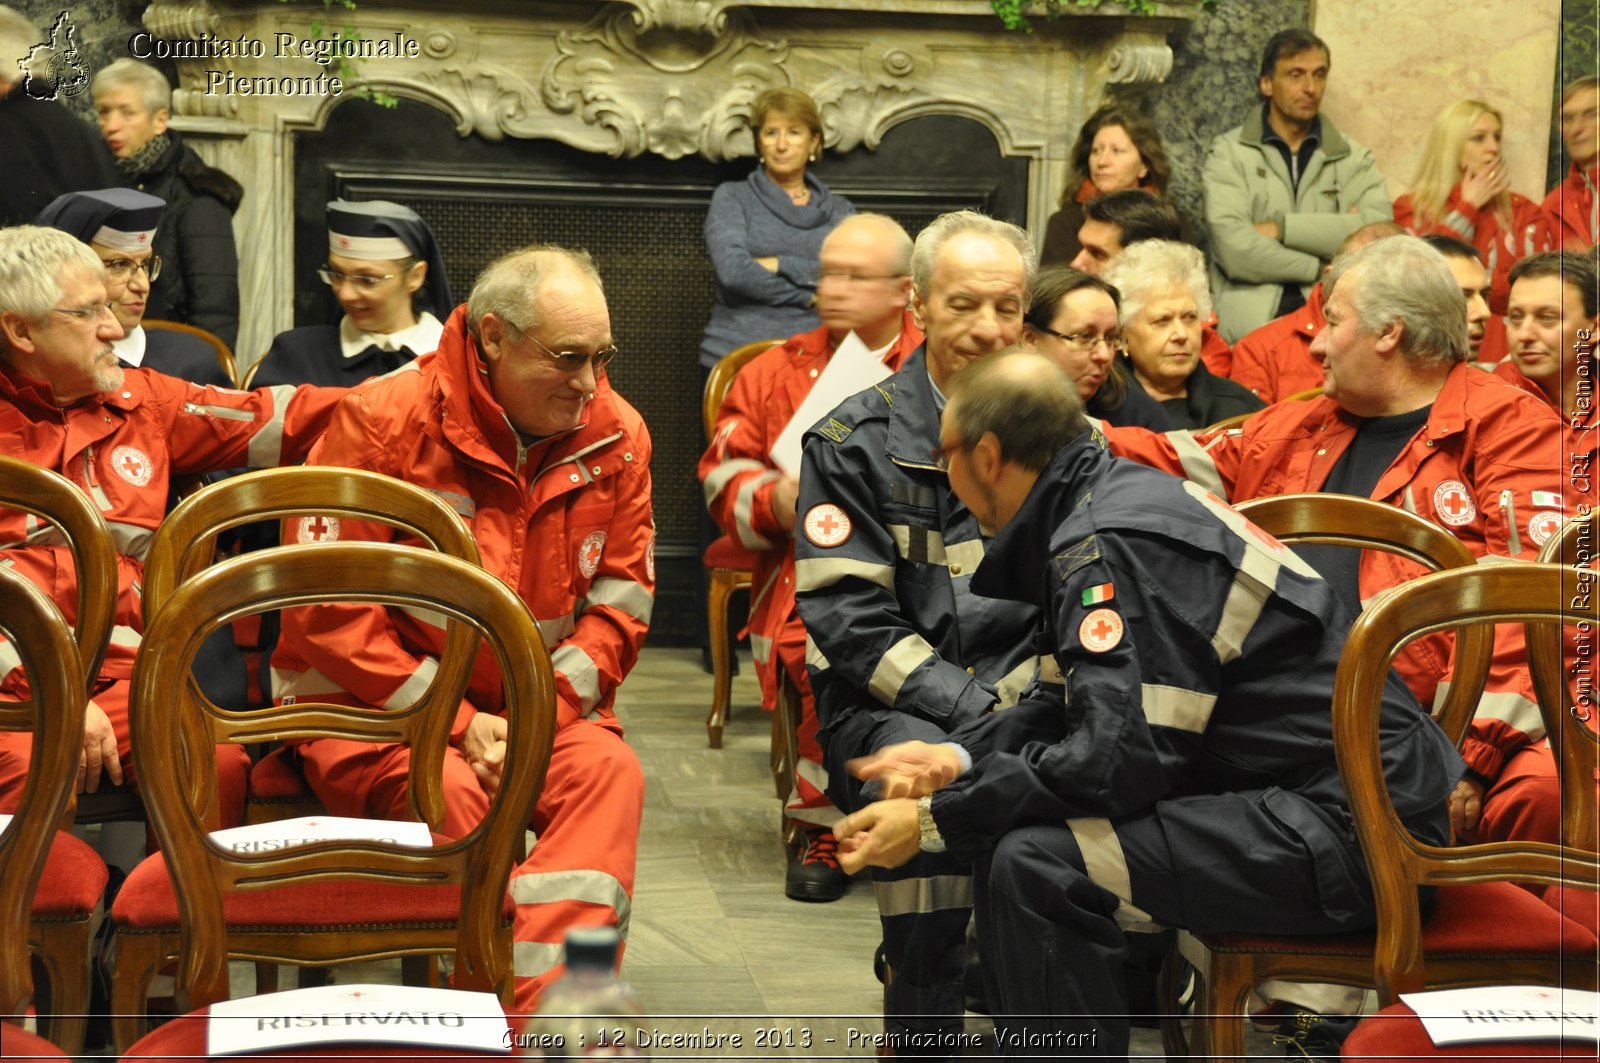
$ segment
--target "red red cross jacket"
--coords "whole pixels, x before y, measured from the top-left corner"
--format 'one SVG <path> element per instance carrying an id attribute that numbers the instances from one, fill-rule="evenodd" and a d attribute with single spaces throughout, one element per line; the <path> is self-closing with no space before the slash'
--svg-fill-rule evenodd
<path id="1" fill-rule="evenodd" d="M 1584 172 L 1574 163 L 1564 180 L 1545 199 L 1542 206 L 1553 227 L 1558 245 L 1561 249 L 1574 251 L 1587 249 L 1600 242 L 1600 198 L 1596 194 L 1596 185 L 1600 180 L 1600 166 Z"/>
<path id="2" fill-rule="evenodd" d="M 1454 533 L 1483 563 L 1507 559 L 1532 560 L 1563 519 L 1593 502 L 1589 483 L 1577 484 L 1569 477 L 1561 423 L 1549 406 L 1491 375 L 1461 363 L 1452 369 L 1433 405 L 1428 421 L 1381 477 L 1371 497 L 1422 515 Z M 1113 451 L 1190 479 L 1234 503 L 1278 494 L 1319 490 L 1356 433 L 1357 422 L 1331 398 L 1279 403 L 1255 415 L 1238 430 L 1208 435 L 1180 432 L 1158 435 L 1142 429 L 1105 427 Z M 1497 778 L 1506 757 L 1543 734 L 1542 720 L 1530 686 L 1521 625 L 1499 626 L 1489 684 L 1463 751 L 1469 767 L 1488 780 Z M 1395 666 L 1424 706 L 1432 703 L 1439 683 L 1447 675 L 1450 650 L 1448 635 L 1414 641 Z M 1393 554 L 1366 551 L 1359 570 L 1362 601 L 1423 572 L 1422 568 Z"/>
<path id="3" fill-rule="evenodd" d="M 1394 203 L 1394 221 L 1418 236 L 1441 234 L 1461 239 L 1476 248 L 1490 276 L 1489 308 L 1498 316 L 1506 313 L 1510 290 L 1509 273 L 1512 266 L 1521 259 L 1559 246 L 1551 220 L 1540 205 L 1516 193 L 1510 193 L 1512 218 L 1509 228 L 1503 226 L 1492 204 L 1477 209 L 1462 200 L 1458 183 L 1452 190 L 1443 217 L 1429 227 L 1421 224 L 1409 195 L 1403 195 Z"/>
<path id="4" fill-rule="evenodd" d="M 635 663 L 650 621 L 655 580 L 649 434 L 640 415 L 601 378 L 579 428 L 525 449 L 489 390 L 474 341 L 466 334 L 464 306 L 448 320 L 438 351 L 357 389 L 341 404 L 309 463 L 375 470 L 428 488 L 452 505 L 472 529 L 485 567 L 518 592 L 538 621 L 556 669 L 559 727 L 584 716 L 620 730 L 611 712 L 615 691 Z M 339 605 L 287 611 L 273 665 L 274 695 L 376 706 L 410 704 L 434 674 L 445 631 L 440 616 L 375 606 Z M 311 515 L 285 528 L 285 541 L 396 540 L 387 526 Z M 458 741 L 474 711 L 498 712 L 502 702 L 498 668 L 486 650 L 480 657 L 452 733 Z"/>
<path id="5" fill-rule="evenodd" d="M 787 622 L 799 623 L 795 605 L 793 540 L 774 518 L 771 500 L 773 488 L 781 476 L 768 455 L 832 356 L 833 346 L 826 326 L 796 335 L 758 356 L 739 371 L 722 403 L 712 442 L 700 460 L 698 471 L 713 520 L 744 547 L 760 553 L 753 575 L 749 627 L 752 649 L 767 708 L 775 706 L 780 664 L 773 658 L 772 647 Z M 923 339 L 908 310 L 903 315 L 900 334 L 885 357 L 884 362 L 895 370 Z"/>
<path id="6" fill-rule="evenodd" d="M 22 374 L 0 360 L 0 451 L 59 473 L 83 489 L 97 503 L 111 529 L 119 558 L 119 597 L 111 643 L 101 670 L 101 679 L 129 678 L 143 625 L 139 593 L 144 559 L 152 536 L 166 513 L 171 477 L 241 467 L 266 467 L 301 461 L 347 389 L 281 386 L 248 391 L 199 386 L 146 369 L 126 369 L 122 388 L 97 394 L 64 408 L 56 406 L 50 385 Z M 0 509 L 0 537 L 5 561 L 48 593 L 69 622 L 75 621 L 77 588 L 70 550 L 56 530 L 19 511 Z M 17 660 L 8 646 L 0 645 L 0 675 L 14 670 Z"/>

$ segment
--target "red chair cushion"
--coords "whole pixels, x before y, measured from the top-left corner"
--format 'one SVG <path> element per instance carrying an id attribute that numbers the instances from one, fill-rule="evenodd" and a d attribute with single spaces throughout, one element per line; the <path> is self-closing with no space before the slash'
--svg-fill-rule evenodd
<path id="1" fill-rule="evenodd" d="M 1551 885 L 1543 894 L 1544 902 L 1561 913 L 1568 919 L 1579 923 L 1600 936 L 1600 892 L 1579 887 Z"/>
<path id="2" fill-rule="evenodd" d="M 1422 929 L 1423 949 L 1429 955 L 1476 954 L 1546 955 L 1600 949 L 1594 933 L 1576 921 L 1566 918 L 1535 895 L 1506 881 L 1437 887 L 1433 910 Z M 1374 933 L 1295 937 L 1279 937 L 1242 934 L 1201 935 L 1202 942 L 1215 952 L 1285 952 L 1336 955 L 1370 955 L 1374 946 Z"/>
<path id="3" fill-rule="evenodd" d="M 251 800 L 272 801 L 309 801 L 315 799 L 291 750 L 286 747 L 278 747 L 262 757 L 251 769 L 249 776 L 249 794 Z"/>
<path id="4" fill-rule="evenodd" d="M 61 1059 L 68 1058 L 62 1050 L 51 1042 L 11 1022 L 0 1021 L 0 1057 L 7 1060 L 46 1059 Z"/>
<path id="5" fill-rule="evenodd" d="M 108 870 L 102 858 L 86 842 L 67 832 L 56 832 L 33 902 L 30 914 L 33 919 L 58 920 L 86 919 L 94 910 L 104 892 L 108 879 Z"/>
<path id="6" fill-rule="evenodd" d="M 224 916 L 229 928 L 287 929 L 301 926 L 311 930 L 352 926 L 373 929 L 421 924 L 454 925 L 459 914 L 459 888 L 455 886 L 416 886 L 354 879 L 325 881 L 263 890 L 234 891 L 224 894 Z M 174 887 L 161 853 L 145 858 L 131 873 L 113 903 L 112 918 L 117 927 L 138 931 L 177 930 L 180 921 Z M 508 920 L 515 909 L 509 894 L 505 898 L 502 916 Z"/>
<path id="7" fill-rule="evenodd" d="M 361 1059 L 386 1058 L 424 1059 L 429 1060 L 507 1058 L 504 1054 L 476 1052 L 397 1044 L 351 1043 L 323 1043 L 296 1051 L 251 1053 L 240 1060 L 288 1060 L 334 1058 Z M 206 1058 L 208 1009 L 201 1009 L 163 1024 L 136 1042 L 122 1060 L 177 1060 L 189 1061 Z"/>
<path id="8" fill-rule="evenodd" d="M 1531 1041 L 1515 1042 L 1501 1041 L 1443 1047 L 1435 1047 L 1413 1009 L 1403 1003 L 1396 1003 L 1362 1020 L 1342 1045 L 1341 1059 L 1358 1059 L 1371 1063 L 1394 1060 L 1484 1058 L 1507 1059 L 1509 1054 L 1519 1058 L 1595 1058 L 1595 1042 L 1576 1042 L 1563 1046 L 1556 1043 Z"/>
<path id="9" fill-rule="evenodd" d="M 705 566 L 709 568 L 722 568 L 749 571 L 754 569 L 756 563 L 757 555 L 741 545 L 730 535 L 723 535 L 714 541 L 707 549 L 703 558 Z"/>

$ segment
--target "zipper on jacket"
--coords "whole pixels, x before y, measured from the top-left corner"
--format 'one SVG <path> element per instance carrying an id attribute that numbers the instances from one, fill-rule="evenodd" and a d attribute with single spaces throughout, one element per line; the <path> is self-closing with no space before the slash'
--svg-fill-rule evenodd
<path id="1" fill-rule="evenodd" d="M 183 406 L 184 412 L 193 415 L 204 416 L 208 415 L 220 418 L 251 422 L 255 421 L 255 415 L 250 412 L 229 407 L 199 404 L 191 402 L 185 402 Z"/>
<path id="2" fill-rule="evenodd" d="M 1509 555 L 1514 558 L 1522 553 L 1519 532 L 1514 511 L 1514 492 L 1509 489 L 1501 491 L 1500 500 L 1500 507 L 1507 526 Z"/>
<path id="3" fill-rule="evenodd" d="M 113 508 L 109 498 L 99 484 L 94 469 L 94 453 L 93 444 L 85 447 L 83 458 L 83 468 L 84 482 L 89 494 L 103 512 L 110 512 Z"/>

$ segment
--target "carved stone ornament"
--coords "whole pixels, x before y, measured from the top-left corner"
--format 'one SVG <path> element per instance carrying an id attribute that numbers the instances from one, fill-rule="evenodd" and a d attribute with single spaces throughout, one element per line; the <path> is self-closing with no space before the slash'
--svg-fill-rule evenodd
<path id="1" fill-rule="evenodd" d="M 1107 84 L 1123 86 L 1152 86 L 1163 82 L 1171 73 L 1174 61 L 1173 52 L 1164 35 L 1128 33 L 1111 48 L 1104 65 L 1104 79 Z"/>
<path id="2" fill-rule="evenodd" d="M 788 55 L 788 43 L 761 37 L 747 12 L 722 10 L 719 3 L 646 0 L 636 9 L 614 8 L 580 31 L 556 35 L 556 56 L 547 63 L 539 85 L 544 105 L 554 114 L 574 114 L 585 123 L 582 131 L 563 125 L 555 135 L 573 146 L 618 157 L 634 157 L 648 150 L 672 160 L 696 153 L 716 162 L 751 153 L 747 129 L 751 102 L 761 91 L 790 83 L 783 65 Z"/>

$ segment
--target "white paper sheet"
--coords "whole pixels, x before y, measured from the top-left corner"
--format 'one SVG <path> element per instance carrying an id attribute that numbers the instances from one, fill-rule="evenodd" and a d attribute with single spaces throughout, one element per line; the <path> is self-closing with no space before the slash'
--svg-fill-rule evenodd
<path id="1" fill-rule="evenodd" d="M 426 824 L 418 822 L 379 820 L 329 816 L 313 816 L 212 831 L 209 837 L 220 846 L 239 852 L 269 852 L 314 842 L 335 841 L 381 841 L 414 848 L 432 848 L 432 838 Z"/>
<path id="2" fill-rule="evenodd" d="M 493 993 L 392 985 L 332 985 L 223 1001 L 210 1007 L 207 1032 L 209 1055 L 220 1055 L 282 1049 L 316 1044 L 375 1042 L 424 1045 L 501 1054 L 510 1053 L 511 1035 L 504 1013 Z"/>
<path id="3" fill-rule="evenodd" d="M 1597 1024 L 1600 1007 L 1600 993 L 1557 987 L 1531 986 L 1492 986 L 1402 994 L 1400 999 L 1415 1011 L 1435 1045 L 1442 1046 L 1490 1041 L 1538 1041 L 1562 1038 L 1600 1041 Z"/>
<path id="4" fill-rule="evenodd" d="M 803 433 L 846 399 L 890 376 L 893 371 L 859 339 L 854 332 L 849 332 L 842 340 L 792 419 L 780 434 L 770 452 L 773 463 L 782 472 L 797 479 L 800 473 Z"/>

